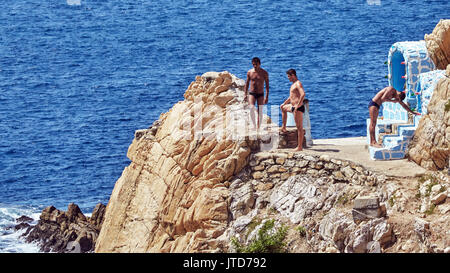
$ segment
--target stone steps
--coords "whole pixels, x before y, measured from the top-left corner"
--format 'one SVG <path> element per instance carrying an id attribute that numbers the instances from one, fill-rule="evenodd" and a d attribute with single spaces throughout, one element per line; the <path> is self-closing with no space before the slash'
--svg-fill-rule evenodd
<path id="1" fill-rule="evenodd" d="M 401 159 L 405 158 L 409 144 L 412 139 L 420 118 L 420 116 L 413 117 L 409 116 L 408 120 L 411 123 L 396 123 L 396 121 L 383 120 L 378 129 L 378 134 L 376 134 L 378 141 L 382 143 L 383 147 L 381 148 L 377 148 L 369 146 L 369 150 L 370 158 L 374 160 L 388 160 Z"/>

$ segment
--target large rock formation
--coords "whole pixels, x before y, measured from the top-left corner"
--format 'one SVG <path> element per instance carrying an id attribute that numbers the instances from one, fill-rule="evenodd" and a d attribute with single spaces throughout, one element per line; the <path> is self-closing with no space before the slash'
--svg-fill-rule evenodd
<path id="1" fill-rule="evenodd" d="M 449 108 L 450 100 L 450 65 L 447 65 L 446 77 L 443 77 L 437 84 L 430 101 L 426 115 L 422 117 L 409 148 L 409 158 L 421 166 L 431 170 L 438 170 L 449 167 L 450 145 L 450 112 Z"/>
<path id="2" fill-rule="evenodd" d="M 133 161 L 123 172 L 116 184 L 107 207 L 104 225 L 99 236 L 96 247 L 96 252 L 189 252 L 210 251 L 219 247 L 216 238 L 224 232 L 229 216 L 227 207 L 229 195 L 227 180 L 241 171 L 246 164 L 252 148 L 258 148 L 257 136 L 248 133 L 247 127 L 246 110 L 243 106 L 243 88 L 244 82 L 227 72 L 210 72 L 196 77 L 184 94 L 184 100 L 175 104 L 170 111 L 161 115 L 159 120 L 149 129 L 136 132 L 135 138 L 129 148 L 127 156 Z"/>
<path id="3" fill-rule="evenodd" d="M 75 203 L 69 204 L 67 212 L 59 210 L 52 206 L 45 208 L 41 214 L 40 219 L 35 226 L 23 225 L 16 226 L 16 228 L 28 228 L 26 232 L 22 235 L 26 242 L 35 242 L 40 246 L 40 250 L 44 252 L 71 252 L 75 253 L 88 252 L 92 252 L 94 248 L 102 223 L 105 210 L 105 205 L 99 203 L 94 209 L 91 217 L 86 217 Z M 16 220 L 21 223 L 27 217 L 22 217 Z"/>
<path id="4" fill-rule="evenodd" d="M 134 139 L 128 150 L 128 156 L 132 161 L 117 181 L 106 210 L 104 222 L 95 248 L 96 252 L 230 252 L 237 251 L 231 242 L 249 245 L 266 221 L 275 220 L 275 230 L 282 224 L 289 227 L 286 239 L 288 252 L 441 252 L 450 251 L 450 235 L 447 231 L 450 218 L 442 216 L 449 211 L 447 190 L 450 186 L 450 177 L 431 178 L 418 185 L 422 192 L 417 192 L 416 184 L 408 180 L 413 178 L 388 177 L 381 173 L 376 173 L 360 164 L 328 155 L 316 155 L 308 150 L 298 153 L 276 148 L 279 142 L 289 142 L 278 136 L 277 126 L 266 122 L 262 134 L 256 135 L 247 131 L 249 114 L 243 104 L 242 81 L 227 72 L 205 74 L 192 83 L 184 94 L 185 100 L 177 103 L 169 112 L 165 113 L 148 129 L 136 131 Z M 431 215 L 425 224 L 418 226 L 417 237 L 413 232 L 417 217 Z"/>
<path id="5" fill-rule="evenodd" d="M 441 70 L 446 69 L 447 65 L 450 64 L 450 20 L 440 20 L 431 34 L 425 35 L 425 39 L 427 48 L 431 58 L 436 66 L 436 68 Z"/>
<path id="6" fill-rule="evenodd" d="M 450 112 L 447 105 L 450 103 L 450 44 L 450 20 L 440 20 L 431 34 L 425 36 L 427 49 L 437 69 L 446 70 L 446 76 L 439 81 L 434 91 L 425 116 L 420 121 L 412 142 L 409 147 L 408 157 L 422 167 L 432 170 L 439 170 L 449 166 L 450 144 Z"/>

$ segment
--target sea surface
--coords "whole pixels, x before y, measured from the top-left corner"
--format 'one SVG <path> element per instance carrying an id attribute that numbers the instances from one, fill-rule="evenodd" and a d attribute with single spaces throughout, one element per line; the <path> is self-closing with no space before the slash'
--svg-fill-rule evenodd
<path id="1" fill-rule="evenodd" d="M 137 129 L 148 128 L 159 116 L 183 98 L 184 92 L 196 76 L 208 71 L 228 71 L 244 80 L 251 65 L 252 57 L 258 56 L 264 69 L 269 72 L 270 84 L 269 106 L 281 104 L 287 97 L 290 84 L 284 72 L 290 68 L 296 69 L 310 101 L 311 130 L 313 139 L 364 136 L 368 102 L 377 91 L 387 85 L 387 58 L 389 47 L 397 41 L 421 40 L 432 31 L 440 19 L 450 19 L 450 4 L 449 0 L 433 1 L 412 0 L 322 1 L 252 1 L 230 0 L 213 1 L 199 0 L 184 1 L 166 0 L 30 0 L 26 1 L 4 0 L 0 13 L 0 252 L 38 252 L 37 246 L 23 243 L 12 227 L 17 217 L 27 215 L 37 220 L 42 209 L 49 205 L 65 210 L 70 202 L 78 204 L 84 213 L 90 213 L 98 202 L 107 203 L 115 183 L 129 162 L 126 153 Z"/>

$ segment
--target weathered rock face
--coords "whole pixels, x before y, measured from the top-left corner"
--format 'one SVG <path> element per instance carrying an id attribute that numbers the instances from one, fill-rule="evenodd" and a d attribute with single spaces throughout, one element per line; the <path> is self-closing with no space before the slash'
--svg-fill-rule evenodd
<path id="1" fill-rule="evenodd" d="M 251 236 L 264 220 L 273 219 L 278 223 L 290 227 L 285 241 L 289 252 L 336 252 L 359 253 L 400 252 L 443 252 L 450 244 L 450 235 L 446 227 L 450 224 L 448 197 L 449 179 L 442 171 L 437 175 L 427 175 L 418 181 L 413 178 L 408 178 L 402 183 L 397 180 L 379 173 L 375 173 L 356 163 L 324 155 L 320 156 L 316 155 L 277 150 L 276 151 L 252 153 L 249 159 L 249 164 L 232 180 L 229 188 L 231 200 L 229 208 L 230 216 L 228 228 L 218 239 L 227 242 L 237 240 L 240 244 L 247 245 L 251 244 Z M 425 240 L 413 232 L 417 218 L 428 217 L 427 222 L 433 228 L 424 233 Z M 237 251 L 232 243 L 225 252 Z"/>
<path id="2" fill-rule="evenodd" d="M 249 164 L 238 177 L 233 180 L 230 186 L 231 203 L 230 210 L 230 223 L 226 231 L 219 239 L 228 242 L 234 238 L 243 244 L 248 244 L 251 239 L 251 234 L 256 232 L 250 228 L 259 221 L 272 218 L 290 225 L 293 231 L 297 230 L 294 226 L 300 226 L 304 227 L 307 246 L 300 251 L 318 252 L 323 250 L 327 252 L 380 252 L 396 241 L 392 228 L 385 218 L 386 212 L 384 205 L 379 204 L 379 199 L 387 199 L 381 196 L 363 197 L 378 187 L 381 188 L 386 178 L 375 174 L 359 165 L 352 162 L 335 159 L 328 156 L 317 156 L 273 151 L 254 153 L 250 156 Z M 366 214 L 365 218 L 357 217 L 344 207 L 353 202 L 354 198 L 355 202 L 354 210 Z M 296 240 L 291 238 L 290 246 Z M 233 251 L 232 245 L 227 251 Z"/>
<path id="3" fill-rule="evenodd" d="M 195 252 L 210 251 L 217 248 L 217 237 L 222 234 L 227 225 L 229 192 L 227 180 L 241 171 L 246 164 L 252 148 L 258 147 L 257 137 L 248 135 L 246 115 L 243 102 L 243 81 L 226 72 L 209 72 L 196 77 L 184 94 L 185 100 L 177 103 L 169 112 L 162 114 L 150 129 L 138 131 L 128 151 L 128 157 L 133 161 L 123 172 L 116 184 L 107 207 L 104 225 L 97 241 L 96 252 Z"/>
<path id="4" fill-rule="evenodd" d="M 41 251 L 46 252 L 89 252 L 93 251 L 98 234 L 101 228 L 103 218 L 105 209 L 105 205 L 99 203 L 95 208 L 91 217 L 86 217 L 77 205 L 70 203 L 67 212 L 62 211 L 50 206 L 44 209 L 37 224 L 34 226 L 25 225 L 20 227 L 29 227 L 23 236 L 27 242 L 37 242 L 40 246 Z M 23 218 L 16 221 L 23 221 Z"/>
<path id="5" fill-rule="evenodd" d="M 395 235 L 393 231 L 393 227 L 384 218 L 378 218 L 356 225 L 346 214 L 333 209 L 326 215 L 319 224 L 319 233 L 322 238 L 341 252 L 350 253 L 380 253 L 382 248 L 389 246 L 395 242 Z"/>
<path id="6" fill-rule="evenodd" d="M 277 138 L 278 132 L 271 135 L 270 125 L 258 136 L 246 132 L 248 114 L 242 106 L 243 95 L 242 88 L 244 82 L 227 73 L 206 73 L 191 84 L 185 94 L 185 100 L 176 104 L 169 112 L 164 114 L 148 129 L 136 131 L 135 138 L 128 151 L 128 157 L 133 161 L 123 172 L 116 184 L 107 207 L 104 221 L 96 246 L 96 252 L 234 252 L 232 242 L 248 244 L 264 221 L 271 219 L 276 220 L 275 228 L 281 224 L 289 226 L 287 242 L 289 252 L 383 252 L 402 251 L 443 252 L 450 244 L 450 233 L 446 232 L 444 239 L 432 237 L 442 233 L 438 227 L 447 228 L 450 218 L 429 219 L 434 232 L 425 233 L 426 239 L 418 241 L 411 232 L 414 221 L 407 212 L 423 214 L 419 211 L 420 203 L 426 202 L 428 207 L 439 206 L 436 212 L 448 213 L 447 182 L 439 182 L 440 188 L 427 182 L 421 186 L 431 195 L 415 201 L 410 180 L 402 186 L 396 179 L 368 169 L 357 163 L 324 155 L 313 155 L 307 151 L 296 153 L 282 149 L 274 149 L 278 143 L 287 139 Z"/>
<path id="7" fill-rule="evenodd" d="M 425 35 L 425 39 L 427 48 L 431 58 L 435 64 L 437 69 L 441 70 L 446 69 L 447 65 L 450 64 L 450 20 L 440 20 L 431 34 Z"/>
<path id="8" fill-rule="evenodd" d="M 448 109 L 450 102 L 450 64 L 446 71 L 446 76 L 441 79 L 436 86 L 429 104 L 428 107 L 428 112 L 420 121 L 409 149 L 409 158 L 422 167 L 432 170 L 440 170 L 449 167 L 450 145 L 450 110 Z"/>

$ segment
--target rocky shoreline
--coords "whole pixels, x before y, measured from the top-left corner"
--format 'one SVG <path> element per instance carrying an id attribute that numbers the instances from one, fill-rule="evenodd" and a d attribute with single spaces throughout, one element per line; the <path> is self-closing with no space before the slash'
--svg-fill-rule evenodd
<path id="1" fill-rule="evenodd" d="M 80 253 L 93 252 L 95 248 L 95 244 L 102 225 L 106 206 L 100 203 L 95 206 L 91 217 L 85 216 L 76 204 L 70 203 L 66 212 L 59 210 L 52 206 L 48 206 L 42 211 L 38 223 L 33 226 L 29 224 L 34 220 L 26 216 L 22 216 L 15 221 L 18 223 L 13 229 L 17 230 L 27 229 L 21 236 L 27 243 L 36 243 L 40 246 L 40 251 L 45 252 L 70 253 Z"/>
<path id="2" fill-rule="evenodd" d="M 241 129 L 247 126 L 241 117 L 247 113 L 242 108 L 242 80 L 226 72 L 198 76 L 185 93 L 185 101 L 177 103 L 168 113 L 164 113 L 150 128 L 137 131 L 126 155 L 133 161 L 123 172 L 116 184 L 107 207 L 100 204 L 93 210 L 92 217 L 85 217 L 77 205 L 70 204 L 66 213 L 51 206 L 44 209 L 36 226 L 30 227 L 27 218 L 22 218 L 16 228 L 27 228 L 24 237 L 27 242 L 38 242 L 43 252 L 237 252 L 231 241 L 242 246 L 251 244 L 265 223 L 274 223 L 272 234 L 283 226 L 285 233 L 286 252 L 334 252 L 357 253 L 404 252 L 450 253 L 450 215 L 449 200 L 450 178 L 447 171 L 430 171 L 425 174 L 400 176 L 373 170 L 357 163 L 325 154 L 319 155 L 307 152 L 295 153 L 285 149 L 293 145 L 290 133 L 280 137 L 276 128 L 266 116 L 266 134 L 255 134 Z M 202 135 L 196 136 L 195 126 L 203 127 Z M 440 84 L 446 92 L 448 79 Z M 202 109 L 203 115 L 196 115 Z"/>
<path id="3" fill-rule="evenodd" d="M 177 103 L 147 129 L 137 131 L 126 155 L 131 161 L 117 181 L 107 206 L 99 204 L 87 218 L 75 204 L 70 204 L 66 213 L 51 206 L 44 209 L 36 226 L 29 226 L 29 218 L 22 217 L 16 229 L 27 228 L 24 236 L 28 242 L 40 242 L 41 250 L 47 252 L 206 252 L 235 252 L 245 250 L 261 236 L 277 235 L 278 245 L 274 249 L 292 252 L 390 253 L 395 252 L 450 253 L 450 174 L 444 168 L 448 166 L 450 151 L 450 64 L 438 54 L 441 66 L 447 68 L 446 75 L 438 84 L 427 115 L 423 117 L 410 148 L 409 159 L 417 163 L 412 169 L 425 167 L 428 172 L 416 175 L 390 165 L 377 170 L 370 168 L 374 163 L 364 165 L 328 155 L 315 155 L 305 150 L 297 154 L 283 148 L 295 145 L 292 131 L 284 136 L 279 135 L 278 127 L 265 115 L 262 133 L 249 130 L 249 109 L 244 101 L 244 81 L 227 72 L 208 72 L 195 78 L 184 94 L 184 100 Z M 445 46 L 450 45 L 447 31 L 438 38 Z M 440 26 L 450 26 L 446 19 Z"/>

